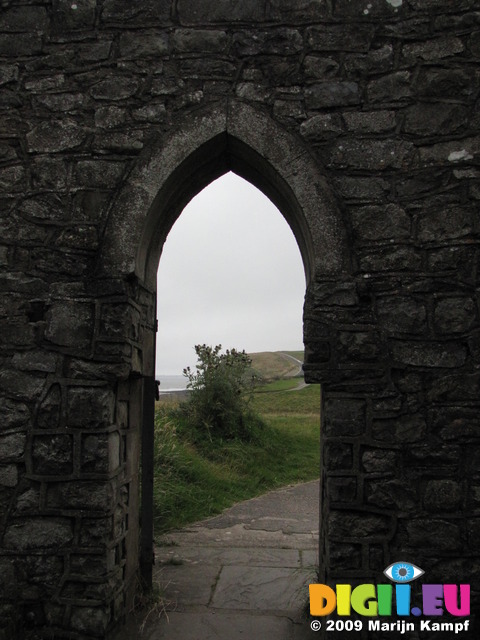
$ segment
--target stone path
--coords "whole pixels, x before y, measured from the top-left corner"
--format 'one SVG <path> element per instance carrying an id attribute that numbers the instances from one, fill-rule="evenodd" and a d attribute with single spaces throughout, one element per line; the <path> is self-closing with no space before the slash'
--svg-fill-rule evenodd
<path id="1" fill-rule="evenodd" d="M 315 581 L 318 541 L 319 482 L 314 482 L 288 487 L 236 505 L 218 516 L 165 535 L 156 551 L 155 581 L 159 584 L 166 604 L 164 615 L 152 614 L 141 631 L 132 620 L 121 640 L 288 640 L 301 640 L 315 637 L 303 613 L 308 601 L 308 584 Z"/>

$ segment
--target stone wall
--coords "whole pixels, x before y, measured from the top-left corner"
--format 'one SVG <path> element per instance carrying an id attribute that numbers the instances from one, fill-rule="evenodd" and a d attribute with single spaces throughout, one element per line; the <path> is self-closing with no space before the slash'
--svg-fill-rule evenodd
<path id="1" fill-rule="evenodd" d="M 0 241 L 0 387 L 3 399 L 0 408 L 0 637 L 102 638 L 124 617 L 136 585 L 139 539 L 138 480 L 143 408 L 143 380 L 152 375 L 155 320 L 154 276 L 163 240 L 186 202 L 211 180 L 231 168 L 262 188 L 280 207 L 298 239 L 308 278 L 305 312 L 306 379 L 324 384 L 320 574 L 327 582 L 380 581 L 383 569 L 392 561 L 407 558 L 425 570 L 426 582 L 471 582 L 473 612 L 479 608 L 480 467 L 479 390 L 479 162 L 480 14 L 477 0 L 79 0 L 4 0 L 0 6 L 0 183 L 2 190 Z"/>

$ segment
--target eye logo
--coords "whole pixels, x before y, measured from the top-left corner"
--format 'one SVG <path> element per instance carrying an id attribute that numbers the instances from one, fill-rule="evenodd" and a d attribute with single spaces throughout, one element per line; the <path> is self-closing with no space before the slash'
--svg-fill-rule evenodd
<path id="1" fill-rule="evenodd" d="M 397 583 L 407 583 L 412 581 L 424 574 L 424 571 L 415 565 L 408 562 L 398 561 L 388 566 L 383 572 L 386 577 Z"/>

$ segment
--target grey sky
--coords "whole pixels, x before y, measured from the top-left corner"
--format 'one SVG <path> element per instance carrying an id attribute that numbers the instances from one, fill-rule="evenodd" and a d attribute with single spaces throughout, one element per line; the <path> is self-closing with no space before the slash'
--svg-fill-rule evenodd
<path id="1" fill-rule="evenodd" d="M 175 224 L 165 244 L 158 270 L 158 322 L 156 372 L 164 374 L 181 374 L 184 367 L 196 365 L 195 344 L 221 344 L 225 348 L 244 349 L 248 352 L 302 349 L 302 319 L 305 279 L 301 256 L 292 231 L 276 207 L 260 191 L 236 175 L 229 173 L 212 183 L 191 201 Z"/>

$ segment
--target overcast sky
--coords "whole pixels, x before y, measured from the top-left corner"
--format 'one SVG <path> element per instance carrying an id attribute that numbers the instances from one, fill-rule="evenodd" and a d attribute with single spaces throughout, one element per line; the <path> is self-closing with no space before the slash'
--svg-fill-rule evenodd
<path id="1" fill-rule="evenodd" d="M 302 334 L 302 316 L 305 287 L 304 269 L 296 241 L 290 228 L 276 207 L 259 190 L 233 173 L 229 173 L 212 183 L 191 201 L 175 224 L 165 243 L 158 270 L 158 322 L 156 370 L 158 374 L 181 374 L 184 367 L 196 365 L 194 345 L 204 343 L 253 352 L 303 349 Z"/>

